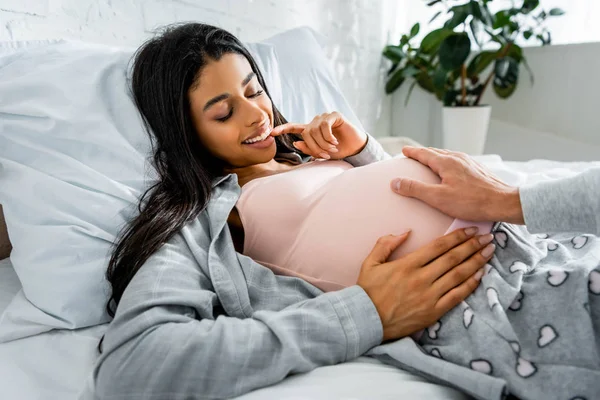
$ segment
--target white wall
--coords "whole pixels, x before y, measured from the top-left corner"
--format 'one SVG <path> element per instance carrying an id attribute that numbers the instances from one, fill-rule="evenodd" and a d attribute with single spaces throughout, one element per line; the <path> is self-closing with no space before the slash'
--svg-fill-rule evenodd
<path id="1" fill-rule="evenodd" d="M 481 103 L 492 104 L 492 117 L 485 152 L 499 154 L 506 160 L 523 160 L 539 158 L 568 161 L 600 160 L 600 74 L 600 43 L 580 44 L 527 48 L 525 54 L 534 73 L 535 83 L 531 85 L 526 71 L 522 67 L 519 86 L 511 98 L 504 100 L 497 98 L 491 89 L 487 91 Z M 407 86 L 392 94 L 392 104 L 390 110 L 394 135 L 411 137 L 429 146 L 442 146 L 440 121 L 441 105 L 434 97 L 416 88 L 407 108 L 403 107 Z"/>
<path id="2" fill-rule="evenodd" d="M 215 24 L 232 32 L 244 41 L 257 41 L 284 30 L 301 25 L 309 25 L 330 39 L 327 51 L 344 91 L 357 115 L 369 131 L 374 131 L 377 119 L 381 113 L 384 81 L 382 71 L 383 64 L 381 53 L 391 29 L 399 29 L 394 21 L 397 5 L 396 0 L 0 0 L 0 40 L 19 40 L 57 38 L 73 38 L 87 41 L 111 44 L 138 45 L 151 35 L 151 31 L 159 25 L 179 21 L 195 20 Z"/>

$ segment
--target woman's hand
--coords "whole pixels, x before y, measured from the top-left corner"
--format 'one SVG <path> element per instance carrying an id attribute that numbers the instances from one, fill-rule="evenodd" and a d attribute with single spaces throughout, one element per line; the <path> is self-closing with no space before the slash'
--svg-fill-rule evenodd
<path id="1" fill-rule="evenodd" d="M 406 178 L 394 179 L 391 183 L 392 190 L 401 195 L 416 198 L 452 217 L 473 221 L 502 221 L 519 224 L 524 224 L 524 217 L 518 188 L 507 185 L 466 154 L 442 149 L 405 146 L 402 151 L 405 156 L 413 159 L 428 167 L 441 178 L 441 182 L 437 184 L 429 184 Z"/>
<path id="2" fill-rule="evenodd" d="M 490 259 L 495 249 L 495 245 L 489 244 L 493 238 L 492 234 L 474 236 L 477 230 L 470 231 L 466 228 L 456 230 L 405 256 L 390 262 L 386 262 L 391 253 L 407 239 L 408 233 L 397 236 L 390 235 L 379 238 L 374 248 L 362 265 L 357 284 L 362 287 L 372 300 L 379 314 L 383 327 L 383 341 L 405 337 L 432 325 L 445 314 L 465 299 L 478 287 L 483 271 L 483 267 Z"/>
<path id="3" fill-rule="evenodd" d="M 294 145 L 301 151 L 316 158 L 333 159 L 342 159 L 359 153 L 364 147 L 367 141 L 367 134 L 358 129 L 348 121 L 338 112 L 326 113 L 316 116 L 309 124 L 291 123 L 287 123 L 274 128 L 271 135 L 276 136 L 283 134 L 293 133 L 302 135 L 303 140 L 295 142 Z"/>

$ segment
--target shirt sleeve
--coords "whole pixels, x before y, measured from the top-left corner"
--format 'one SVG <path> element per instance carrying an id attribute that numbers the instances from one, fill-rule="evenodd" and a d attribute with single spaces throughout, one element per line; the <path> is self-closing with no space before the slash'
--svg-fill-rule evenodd
<path id="1" fill-rule="evenodd" d="M 582 232 L 600 235 L 600 168 L 593 168 L 574 176 L 560 179 L 539 182 L 521 186 L 519 190 L 524 219 L 528 230 L 532 233 L 549 232 Z"/>
<path id="2" fill-rule="evenodd" d="M 346 157 L 344 160 L 356 167 L 367 165 L 377 161 L 380 161 L 392 158 L 383 148 L 379 142 L 373 137 L 367 133 L 367 142 L 365 146 L 359 153 L 352 156 Z"/>
<path id="3" fill-rule="evenodd" d="M 121 300 L 115 317 L 105 335 L 103 352 L 94 369 L 94 399 L 131 399 L 195 398 L 200 395 L 209 399 L 231 398 L 281 381 L 289 374 L 307 372 L 319 366 L 336 364 L 355 358 L 382 342 L 383 331 L 376 308 L 364 290 L 357 285 L 299 302 L 279 310 L 261 310 L 246 318 L 237 318 L 226 315 L 225 310 L 234 306 L 220 303 L 212 282 L 197 264 L 198 250 L 186 250 L 184 239 L 177 239 L 166 244 L 146 262 L 128 286 Z M 270 291 L 264 295 L 277 297 L 276 291 Z"/>

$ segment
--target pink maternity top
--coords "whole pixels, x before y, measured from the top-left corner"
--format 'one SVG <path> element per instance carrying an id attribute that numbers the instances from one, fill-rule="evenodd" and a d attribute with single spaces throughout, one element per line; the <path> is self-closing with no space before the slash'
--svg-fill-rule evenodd
<path id="1" fill-rule="evenodd" d="M 280 274 L 303 278 L 324 291 L 338 290 L 356 284 L 362 264 L 373 248 L 378 238 L 390 234 L 399 234 L 410 228 L 412 231 L 407 241 L 392 253 L 389 260 L 396 259 L 457 228 L 474 225 L 480 227 L 480 233 L 490 233 L 493 222 L 475 223 L 454 219 L 418 200 L 401 196 L 391 191 L 389 182 L 394 178 L 403 176 L 431 183 L 439 183 L 440 178 L 427 167 L 414 160 L 406 158 L 395 158 L 356 168 L 344 161 L 317 160 L 299 166 L 287 172 L 254 179 L 243 186 L 240 197 L 236 205 L 243 225 L 245 236 L 243 253 Z"/>

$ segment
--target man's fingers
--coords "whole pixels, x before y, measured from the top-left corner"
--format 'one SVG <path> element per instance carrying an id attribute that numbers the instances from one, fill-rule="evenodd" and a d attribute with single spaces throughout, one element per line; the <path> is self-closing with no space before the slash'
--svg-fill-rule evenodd
<path id="1" fill-rule="evenodd" d="M 403 154 L 407 157 L 415 160 L 420 162 L 420 163 L 429 167 L 435 172 L 439 175 L 440 165 L 440 161 L 446 156 L 436 151 L 432 148 L 414 147 L 406 146 L 402 148 Z"/>
<path id="2" fill-rule="evenodd" d="M 424 182 L 407 178 L 397 178 L 392 180 L 390 184 L 393 191 L 399 194 L 404 196 L 416 198 L 426 202 L 429 197 L 439 189 L 439 185 L 435 184 L 424 183 Z"/>

